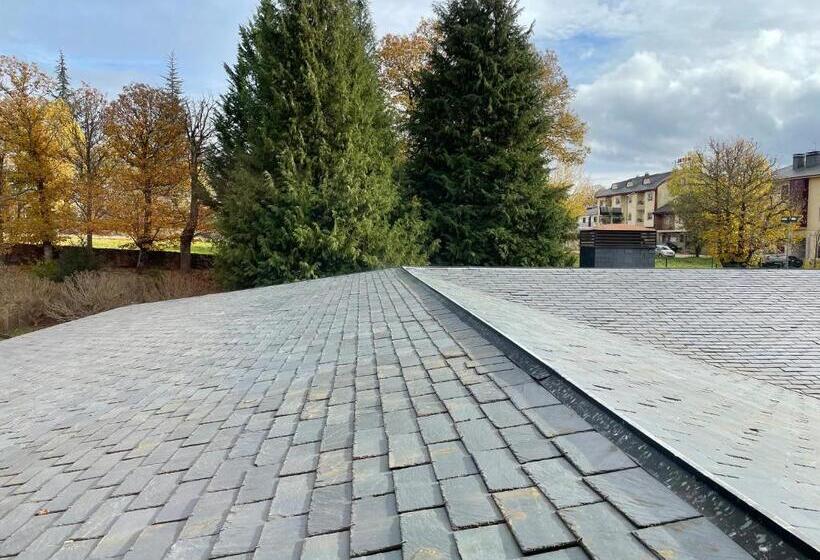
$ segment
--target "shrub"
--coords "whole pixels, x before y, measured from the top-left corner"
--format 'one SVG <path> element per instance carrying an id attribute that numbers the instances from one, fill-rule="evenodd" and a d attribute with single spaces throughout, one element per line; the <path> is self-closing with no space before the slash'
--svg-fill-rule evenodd
<path id="1" fill-rule="evenodd" d="M 56 282 L 62 281 L 63 278 L 61 274 L 59 262 L 55 260 L 49 261 L 41 261 L 35 264 L 31 267 L 31 271 L 34 276 L 40 279 Z"/>
<path id="2" fill-rule="evenodd" d="M 66 277 L 62 283 L 45 279 L 38 275 L 49 271 L 43 262 L 34 267 L 39 271 L 37 276 L 18 268 L 0 267 L 0 335 L 7 335 L 20 328 L 34 328 L 77 319 L 127 305 L 154 302 L 203 295 L 218 291 L 209 274 L 204 272 L 185 274 L 177 272 L 156 272 L 141 274 L 130 271 L 81 271 Z"/>
<path id="3" fill-rule="evenodd" d="M 32 273 L 37 277 L 55 282 L 62 282 L 67 278 L 79 272 L 97 270 L 99 265 L 94 256 L 83 249 L 64 248 L 61 252 L 57 260 L 39 262 L 32 266 Z"/>

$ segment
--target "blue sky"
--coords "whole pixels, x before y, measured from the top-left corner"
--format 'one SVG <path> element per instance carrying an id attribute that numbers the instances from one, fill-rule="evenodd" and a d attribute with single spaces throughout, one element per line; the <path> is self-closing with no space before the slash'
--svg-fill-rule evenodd
<path id="1" fill-rule="evenodd" d="M 792 152 L 817 148 L 820 143 L 820 38 L 820 13 L 813 0 L 790 0 L 787 4 L 761 0 L 544 0 L 521 0 L 522 22 L 534 22 L 534 39 L 539 48 L 556 50 L 577 94 L 575 109 L 589 125 L 588 142 L 592 150 L 584 171 L 597 183 L 606 184 L 638 174 L 666 170 L 680 154 L 714 137 L 752 136 L 769 155 L 787 164 Z M 0 52 L 35 61 L 51 71 L 59 49 L 64 49 L 74 81 L 86 81 L 113 95 L 129 81 L 159 82 L 169 52 L 175 51 L 189 94 L 220 94 L 225 84 L 222 63 L 234 60 L 238 26 L 252 15 L 258 0 L 0 0 Z M 370 0 L 379 34 L 411 31 L 420 17 L 432 14 L 432 4 L 426 0 Z"/>

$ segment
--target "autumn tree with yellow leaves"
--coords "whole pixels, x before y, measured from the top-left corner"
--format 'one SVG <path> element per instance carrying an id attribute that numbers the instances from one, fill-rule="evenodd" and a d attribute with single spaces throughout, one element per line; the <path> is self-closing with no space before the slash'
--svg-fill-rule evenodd
<path id="1" fill-rule="evenodd" d="M 4 220 L 4 238 L 8 241 L 36 242 L 42 245 L 45 259 L 51 260 L 60 229 L 69 214 L 69 209 L 65 203 L 67 192 L 70 187 L 72 169 L 63 156 L 66 151 L 74 123 L 68 106 L 61 100 L 53 100 L 50 95 L 54 82 L 35 65 L 23 62 L 11 57 L 0 56 L 0 140 L 3 152 L 2 191 L 0 198 L 0 210 L 5 209 L 5 217 L 13 216 L 14 220 Z"/>
<path id="2" fill-rule="evenodd" d="M 85 247 L 91 252 L 93 246 L 93 238 L 95 234 L 107 229 L 109 195 L 111 188 L 110 182 L 117 167 L 105 132 L 105 121 L 109 102 L 100 91 L 88 86 L 83 86 L 72 94 L 71 105 L 75 126 L 71 128 L 70 139 L 66 156 L 75 168 L 75 173 L 68 199 L 73 207 L 74 224 L 71 229 L 85 236 Z"/>
<path id="3" fill-rule="evenodd" d="M 110 223 L 113 230 L 130 236 L 141 253 L 139 263 L 143 264 L 142 253 L 152 249 L 157 241 L 174 238 L 182 227 L 179 209 L 184 204 L 186 180 L 188 173 L 185 119 L 181 106 L 173 95 L 162 89 L 142 84 L 133 84 L 126 87 L 108 109 L 105 128 L 118 169 L 117 177 L 112 182 Z"/>
<path id="4" fill-rule="evenodd" d="M 774 178 L 775 163 L 761 153 L 757 144 L 750 140 L 742 139 L 727 142 L 712 139 L 705 148 L 690 153 L 672 176 L 670 182 L 671 192 L 676 198 L 675 207 L 688 229 L 696 230 L 724 266 L 748 267 L 766 250 L 771 249 L 786 238 L 786 228 L 780 220 L 789 213 L 789 201 L 783 194 Z"/>

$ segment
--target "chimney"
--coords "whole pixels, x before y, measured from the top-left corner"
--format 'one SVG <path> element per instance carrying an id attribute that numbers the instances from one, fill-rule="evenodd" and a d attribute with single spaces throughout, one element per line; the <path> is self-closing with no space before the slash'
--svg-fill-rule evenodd
<path id="1" fill-rule="evenodd" d="M 807 152 L 805 158 L 805 168 L 811 168 L 816 167 L 820 162 L 820 151 Z"/>
<path id="2" fill-rule="evenodd" d="M 797 171 L 805 167 L 805 154 L 794 154 L 793 159 L 793 170 Z"/>

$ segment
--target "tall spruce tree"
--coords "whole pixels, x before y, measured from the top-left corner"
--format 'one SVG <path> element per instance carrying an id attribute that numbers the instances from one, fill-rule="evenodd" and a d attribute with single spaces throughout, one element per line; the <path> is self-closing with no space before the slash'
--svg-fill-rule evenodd
<path id="1" fill-rule="evenodd" d="M 418 246 L 422 227 L 412 213 L 406 214 L 393 178 L 395 142 L 372 55 L 373 36 L 363 0 L 262 0 L 256 16 L 241 32 L 237 64 L 227 69 L 230 85 L 216 122 L 219 149 L 213 161 L 212 177 L 220 197 L 218 221 L 222 235 L 217 262 L 222 278 L 233 287 L 249 287 L 367 269 L 391 264 L 416 263 L 423 259 Z"/>
<path id="2" fill-rule="evenodd" d="M 433 238 L 441 243 L 433 262 L 456 265 L 549 266 L 568 264 L 565 246 L 573 223 L 563 203 L 567 191 L 550 186 L 545 140 L 551 125 L 545 91 L 541 84 L 542 66 L 531 40 L 531 31 L 518 23 L 518 3 L 510 0 L 452 0 L 438 9 L 441 37 L 421 78 L 415 109 L 410 117 L 410 155 L 409 174 L 412 190 L 423 202 Z"/>
<path id="3" fill-rule="evenodd" d="M 62 50 L 60 50 L 56 71 L 56 83 L 57 89 L 55 93 L 56 98 L 63 100 L 67 104 L 71 104 L 72 91 L 70 81 L 70 77 L 66 61 Z"/>

